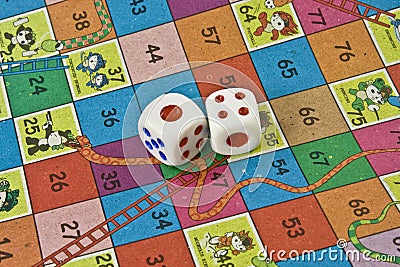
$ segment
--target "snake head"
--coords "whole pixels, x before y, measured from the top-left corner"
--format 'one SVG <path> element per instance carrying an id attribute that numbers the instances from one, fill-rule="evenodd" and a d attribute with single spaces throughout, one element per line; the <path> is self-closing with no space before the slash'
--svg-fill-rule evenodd
<path id="1" fill-rule="evenodd" d="M 79 143 L 82 149 L 83 148 L 88 148 L 92 147 L 92 144 L 91 144 L 89 139 L 85 136 L 79 136 L 76 138 Z"/>

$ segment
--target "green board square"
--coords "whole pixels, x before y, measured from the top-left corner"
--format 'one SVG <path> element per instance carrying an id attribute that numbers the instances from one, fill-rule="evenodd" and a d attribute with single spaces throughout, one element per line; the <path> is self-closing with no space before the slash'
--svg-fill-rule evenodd
<path id="1" fill-rule="evenodd" d="M 50 108 L 60 105 L 72 102 L 72 99 L 65 73 L 63 69 L 59 69 L 60 70 L 45 71 L 8 76 L 4 77 L 7 92 L 9 97 L 9 101 L 13 117 L 16 117 L 28 114 L 34 112 Z M 49 67 L 53 66 L 50 63 Z"/>
<path id="2" fill-rule="evenodd" d="M 304 144 L 293 147 L 292 150 L 309 184 L 313 184 L 319 180 L 341 162 L 355 154 L 356 154 L 362 151 L 351 133 L 342 134 Z M 365 180 L 377 176 L 366 159 L 367 158 L 360 158 L 351 162 L 333 176 L 330 180 L 320 187 L 314 190 L 315 193 L 325 191 L 331 189 Z"/>

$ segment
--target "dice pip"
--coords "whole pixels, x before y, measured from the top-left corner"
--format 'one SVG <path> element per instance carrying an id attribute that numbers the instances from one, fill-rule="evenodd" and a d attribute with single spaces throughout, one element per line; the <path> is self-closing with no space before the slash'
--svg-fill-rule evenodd
<path id="1" fill-rule="evenodd" d="M 218 153 L 226 155 L 233 155 L 245 153 L 250 151 L 257 147 L 261 140 L 261 125 L 256 98 L 252 92 L 246 89 L 240 88 L 229 88 L 214 92 L 207 98 L 205 102 L 209 126 L 210 136 L 212 149 Z"/>
<path id="2" fill-rule="evenodd" d="M 175 93 L 169 93 L 160 96 L 152 101 L 143 111 L 139 119 L 138 126 L 139 135 L 143 143 L 149 152 L 163 163 L 167 165 L 176 166 L 186 163 L 195 157 L 203 147 L 209 134 L 207 120 L 201 109 L 190 99 L 183 95 Z"/>

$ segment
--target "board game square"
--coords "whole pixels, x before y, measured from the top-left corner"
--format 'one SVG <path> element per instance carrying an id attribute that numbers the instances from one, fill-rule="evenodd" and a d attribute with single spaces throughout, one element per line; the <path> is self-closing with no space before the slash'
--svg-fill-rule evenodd
<path id="1" fill-rule="evenodd" d="M 119 140 L 123 137 L 123 129 L 127 129 L 125 138 L 131 137 L 137 134 L 137 128 L 136 124 L 140 114 L 139 111 L 132 87 L 128 87 L 119 90 L 96 96 L 97 97 L 83 99 L 76 102 L 75 103 L 77 113 L 83 133 L 89 137 L 92 145 L 96 146 Z M 127 114 L 127 108 L 131 105 L 136 112 Z"/>
<path id="2" fill-rule="evenodd" d="M 293 5 L 295 9 L 304 30 L 307 35 L 317 32 L 336 27 L 347 23 L 359 19 L 359 18 L 355 16 L 339 10 L 337 10 L 312 0 L 305 0 L 303 1 L 293 1 Z"/>
<path id="3" fill-rule="evenodd" d="M 364 219 L 366 220 L 378 218 L 385 206 L 393 201 L 392 200 L 378 178 L 367 180 L 316 194 L 317 199 L 325 213 L 328 220 L 337 237 L 342 239 L 349 240 L 348 231 L 349 225 L 356 220 Z M 359 238 L 400 227 L 399 214 L 399 210 L 394 207 L 389 210 L 384 221 L 376 224 L 369 224 L 368 227 L 358 227 L 356 233 Z"/>
<path id="4" fill-rule="evenodd" d="M 155 165 L 133 166 L 135 165 L 123 166 L 107 165 L 92 163 L 92 168 L 99 192 L 101 196 L 110 194 L 145 185 L 157 182 L 163 180 L 159 166 Z M 138 136 L 100 146 L 93 148 L 96 152 L 106 157 L 133 158 L 142 157 L 146 158 L 150 157 Z"/>
<path id="5" fill-rule="evenodd" d="M 140 83 L 167 75 L 182 71 L 189 69 L 185 53 L 182 46 L 176 29 L 174 23 L 167 23 L 162 25 L 124 36 L 119 39 L 123 55 L 124 55 L 129 72 L 134 84 Z"/>
<path id="6" fill-rule="evenodd" d="M 354 136 L 359 144 L 363 151 L 369 150 L 391 148 L 396 147 L 400 142 L 400 119 L 394 119 L 396 120 L 389 121 L 357 130 L 353 132 Z M 377 174 L 378 175 L 382 175 L 398 171 L 400 170 L 400 167 L 398 163 L 398 159 L 400 158 L 400 153 L 382 153 L 384 154 L 368 155 L 367 158 L 372 167 Z M 384 136 L 387 138 L 375 138 L 380 136 Z"/>
<path id="7" fill-rule="evenodd" d="M 119 246 L 126 244 L 176 231 L 181 229 L 176 213 L 170 199 L 168 199 L 163 202 L 159 203 L 157 207 L 137 218 L 134 224 L 128 224 L 115 233 L 111 235 L 114 245 Z M 101 198 L 106 217 L 109 218 L 117 213 L 121 210 L 147 194 L 161 184 L 156 182 L 155 184 L 144 186 L 105 196 Z M 116 227 L 111 225 L 109 224 L 111 231 Z"/>
<path id="8" fill-rule="evenodd" d="M 44 212 L 35 215 L 35 219 L 40 243 L 41 245 L 43 256 L 46 257 L 64 245 L 69 243 L 81 235 L 99 224 L 105 220 L 103 210 L 99 199 L 93 199 L 88 201 L 82 202 L 64 207 Z M 111 247 L 112 245 L 110 237 L 105 239 L 105 240 L 86 251 L 82 254 L 87 254 Z"/>
<path id="9" fill-rule="evenodd" d="M 387 254 L 391 256 L 399 256 L 399 249 L 400 233 L 400 227 L 392 230 L 387 231 L 359 239 L 361 244 L 366 247 L 374 251 Z M 350 241 L 348 245 L 345 249 L 348 254 L 352 256 L 350 259 L 352 266 L 357 267 L 373 267 L 378 265 L 386 267 L 392 267 L 396 265 L 393 263 L 385 262 L 370 258 L 364 255 L 358 250 L 354 246 Z M 384 257 L 387 259 L 390 257 Z"/>
<path id="10" fill-rule="evenodd" d="M 1 243 L 2 259 L 3 263 L 6 262 L 10 266 L 31 266 L 41 260 L 40 246 L 38 241 L 38 237 L 35 226 L 35 222 L 33 216 L 26 216 L 12 221 L 2 222 L 0 230 L 1 237 L 0 241 Z M 31 255 L 28 257 L 25 255 Z"/>
<path id="11" fill-rule="evenodd" d="M 111 0 L 107 1 L 111 16 L 118 36 L 121 36 L 136 32 L 173 21 L 168 5 L 167 0 L 153 0 L 149 1 L 129 0 Z"/>
<path id="12" fill-rule="evenodd" d="M 384 67 L 363 21 L 357 20 L 343 25 L 307 36 L 311 47 L 326 80 L 329 83 L 371 71 Z M 347 38 L 349 32 L 354 33 L 351 39 Z"/>
<path id="13" fill-rule="evenodd" d="M 290 149 L 277 150 L 269 159 L 267 154 L 251 158 L 246 162 L 239 161 L 230 163 L 230 168 L 237 182 L 256 177 L 266 177 L 272 180 L 280 182 L 295 187 L 303 187 L 308 185 L 307 181 L 304 177 L 299 166 Z M 311 192 L 302 193 L 290 192 L 281 189 L 268 184 L 256 183 L 243 188 L 240 191 L 248 209 L 253 210 L 298 198 L 311 194 Z"/>
<path id="14" fill-rule="evenodd" d="M 65 40 L 70 41 L 73 43 L 79 43 L 79 47 L 85 46 L 93 42 L 83 42 L 81 41 L 90 36 L 94 33 L 101 30 L 103 26 L 103 24 L 97 12 L 98 8 L 96 5 L 100 6 L 100 4 L 104 6 L 104 11 L 109 14 L 108 5 L 110 1 L 91 1 L 69 0 L 56 3 L 47 7 L 54 31 L 57 40 Z M 105 36 L 96 42 L 101 42 L 115 38 L 116 34 L 113 27 L 112 30 Z M 68 44 L 62 52 L 68 52 L 72 50 Z M 76 47 L 72 48 L 76 50 Z"/>
<path id="15" fill-rule="evenodd" d="M 301 37 L 296 39 L 282 43 L 278 46 L 273 46 L 254 51 L 250 53 L 252 59 L 268 98 L 272 99 L 302 91 L 322 85 L 326 83 L 324 78 L 315 59 L 312 51 L 305 37 Z M 267 58 L 270 60 L 265 60 Z"/>
<path id="16" fill-rule="evenodd" d="M 358 158 L 353 155 L 361 152 L 359 146 L 351 133 L 341 134 L 322 139 L 296 146 L 291 148 L 309 184 L 315 184 L 325 177 L 332 177 L 315 188 L 313 192 L 320 192 L 345 185 L 369 179 L 375 177 L 375 173 L 365 157 Z M 343 169 L 335 169 L 333 168 L 344 161 Z M 346 144 L 346 149 L 338 149 L 344 144 Z"/>
<path id="17" fill-rule="evenodd" d="M 89 162 L 82 157 L 78 152 L 38 162 L 24 166 L 28 187 L 29 185 L 33 211 L 37 213 L 77 203 L 98 197 L 97 189 Z M 50 201 L 42 201 L 44 195 Z M 42 179 L 37 179 L 37 177 L 42 177 Z"/>
<path id="18" fill-rule="evenodd" d="M 167 0 L 173 16 L 175 20 L 192 15 L 206 11 L 212 9 L 228 4 L 228 0 L 172 0 Z"/>
<path id="19" fill-rule="evenodd" d="M 315 88 L 289 95 L 271 100 L 271 104 L 281 127 L 290 145 L 292 146 L 350 131 L 345 121 L 342 116 L 341 112 L 330 92 L 328 87 L 326 85 Z M 334 121 L 335 127 L 331 127 Z"/>
<path id="20" fill-rule="evenodd" d="M 2 158 L 0 162 L 0 170 L 4 170 L 13 168 L 22 165 L 21 156 L 19 150 L 17 138 L 14 126 L 13 120 L 9 119 L 11 120 L 0 121 L 0 131 L 2 134 L 2 138 L 0 138 L 0 151 L 6 151 L 7 157 Z"/>
<path id="21" fill-rule="evenodd" d="M 240 213 L 246 212 L 247 210 L 239 191 L 230 198 L 224 201 L 226 205 L 222 210 L 215 207 L 220 198 L 236 183 L 227 165 L 223 165 L 215 168 L 210 171 L 202 185 L 197 184 L 197 182 L 194 182 L 171 197 L 180 222 L 183 228 L 191 227 L 192 226 L 230 216 Z M 201 195 L 197 201 L 196 209 L 198 214 L 195 214 L 196 218 L 192 218 L 189 211 L 189 205 L 194 196 L 194 187 L 201 187 Z M 196 217 L 201 217 L 206 216 L 207 218 L 200 220 Z"/>
<path id="22" fill-rule="evenodd" d="M 231 58 L 199 67 L 193 69 L 193 73 L 199 88 L 202 97 L 206 98 L 212 93 L 220 89 L 232 87 L 245 88 L 251 91 L 255 96 L 258 103 L 266 101 L 266 96 L 256 71 L 249 54 L 248 53 Z"/>
<path id="23" fill-rule="evenodd" d="M 247 51 L 242 38 L 230 6 L 224 6 L 206 12 L 178 20 L 175 23 L 189 62 L 193 66 L 205 65 L 208 62 L 213 62 L 218 61 L 246 53 Z"/>
<path id="24" fill-rule="evenodd" d="M 286 252 L 282 258 L 287 258 L 291 250 L 295 250 L 300 252 L 306 250 L 317 250 L 331 246 L 336 244 L 336 238 L 322 210 L 314 196 L 310 195 L 297 199 L 275 205 L 250 212 L 251 216 L 263 242 L 268 245 L 268 251 L 274 250 L 275 252 L 282 250 Z M 275 253 L 273 258 L 276 262 L 279 259 Z"/>
<path id="25" fill-rule="evenodd" d="M 169 233 L 146 240 L 136 242 L 117 247 L 115 250 L 120 266 L 148 267 L 150 263 L 157 262 L 165 266 L 177 266 L 194 267 L 194 264 L 187 246 L 182 231 L 174 231 L 176 232 Z M 179 254 L 179 257 L 175 256 Z"/>

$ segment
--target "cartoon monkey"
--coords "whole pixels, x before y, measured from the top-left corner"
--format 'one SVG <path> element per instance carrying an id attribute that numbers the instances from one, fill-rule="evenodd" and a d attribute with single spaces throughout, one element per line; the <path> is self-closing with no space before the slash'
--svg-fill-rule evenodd
<path id="1" fill-rule="evenodd" d="M 263 32 L 272 33 L 271 40 L 277 40 L 280 34 L 285 36 L 289 36 L 297 33 L 297 29 L 298 25 L 295 23 L 293 18 L 291 14 L 281 11 L 277 11 L 272 14 L 271 21 L 267 20 L 267 12 L 261 12 L 258 17 L 261 24 L 254 33 L 255 36 L 262 36 Z"/>

